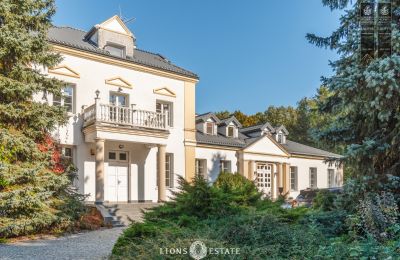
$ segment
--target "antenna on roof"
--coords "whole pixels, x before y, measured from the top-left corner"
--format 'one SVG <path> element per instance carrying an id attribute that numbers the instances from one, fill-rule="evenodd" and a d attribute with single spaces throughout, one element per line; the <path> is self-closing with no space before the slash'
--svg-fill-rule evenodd
<path id="1" fill-rule="evenodd" d="M 133 22 L 136 18 L 133 17 L 129 18 L 124 17 L 122 13 L 121 6 L 120 4 L 119 7 L 119 16 L 123 22 L 127 25 L 128 23 Z"/>

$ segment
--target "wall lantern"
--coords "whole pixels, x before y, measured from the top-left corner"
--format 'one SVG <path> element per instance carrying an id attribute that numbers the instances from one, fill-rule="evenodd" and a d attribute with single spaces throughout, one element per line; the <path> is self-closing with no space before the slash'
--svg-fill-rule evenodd
<path id="1" fill-rule="evenodd" d="M 99 98 L 100 91 L 98 90 L 95 91 L 96 97 L 97 98 Z"/>

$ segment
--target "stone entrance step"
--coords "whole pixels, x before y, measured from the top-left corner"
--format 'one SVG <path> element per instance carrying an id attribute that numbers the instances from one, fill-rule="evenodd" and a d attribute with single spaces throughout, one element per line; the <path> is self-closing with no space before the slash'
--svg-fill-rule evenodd
<path id="1" fill-rule="evenodd" d="M 155 203 L 117 203 L 119 204 L 113 203 L 105 203 L 97 206 L 99 210 L 102 214 L 106 223 L 112 224 L 114 226 L 129 226 L 133 222 L 138 222 L 142 221 L 143 214 L 142 211 L 159 205 L 161 204 Z"/>

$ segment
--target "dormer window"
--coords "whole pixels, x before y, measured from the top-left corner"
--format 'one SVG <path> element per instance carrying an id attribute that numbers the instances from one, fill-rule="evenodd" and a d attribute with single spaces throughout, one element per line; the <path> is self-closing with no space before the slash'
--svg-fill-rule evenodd
<path id="1" fill-rule="evenodd" d="M 282 134 L 278 134 L 278 141 L 277 139 L 278 143 L 283 143 L 283 135 Z"/>
<path id="2" fill-rule="evenodd" d="M 117 57 L 124 58 L 125 58 L 125 48 L 124 46 L 112 43 L 107 43 L 107 45 L 103 48 L 107 51 L 112 55 Z"/>
<path id="3" fill-rule="evenodd" d="M 210 135 L 213 135 L 214 133 L 214 123 L 212 122 L 207 122 L 206 125 L 206 133 Z"/>
<path id="4" fill-rule="evenodd" d="M 231 126 L 227 127 L 227 136 L 230 137 L 234 137 L 234 134 L 235 130 L 234 126 Z"/>

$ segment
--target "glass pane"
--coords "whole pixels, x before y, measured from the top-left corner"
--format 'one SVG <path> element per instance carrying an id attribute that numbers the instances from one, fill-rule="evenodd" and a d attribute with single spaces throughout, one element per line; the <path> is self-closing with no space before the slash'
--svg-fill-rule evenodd
<path id="1" fill-rule="evenodd" d="M 64 96 L 68 96 L 72 97 L 73 93 L 73 88 L 70 86 L 68 86 L 64 88 L 64 93 L 63 91 Z"/>
<path id="2" fill-rule="evenodd" d="M 61 106 L 61 96 L 55 96 L 57 95 L 53 96 L 53 105 L 56 106 Z"/>
<path id="3" fill-rule="evenodd" d="M 121 95 L 119 96 L 118 97 L 118 105 L 121 106 L 125 106 L 127 105 L 126 101 L 126 97 L 125 95 Z"/>
<path id="4" fill-rule="evenodd" d="M 115 160 L 116 158 L 116 153 L 114 152 L 109 152 L 109 159 L 111 160 Z"/>
<path id="5" fill-rule="evenodd" d="M 162 113 L 161 104 L 162 103 L 156 103 L 156 112 L 158 113 Z"/>
<path id="6" fill-rule="evenodd" d="M 119 160 L 122 161 L 126 161 L 127 159 L 127 153 L 119 153 Z"/>
<path id="7" fill-rule="evenodd" d="M 109 45 L 105 47 L 105 48 L 111 55 L 119 57 L 123 57 L 124 55 L 124 49 L 122 47 L 112 46 Z"/>
<path id="8" fill-rule="evenodd" d="M 116 103 L 116 96 L 112 94 L 111 94 L 109 98 L 109 100 L 110 104 L 115 105 Z"/>
<path id="9" fill-rule="evenodd" d="M 66 108 L 67 112 L 72 112 L 72 104 L 70 104 L 64 103 L 64 107 Z"/>

